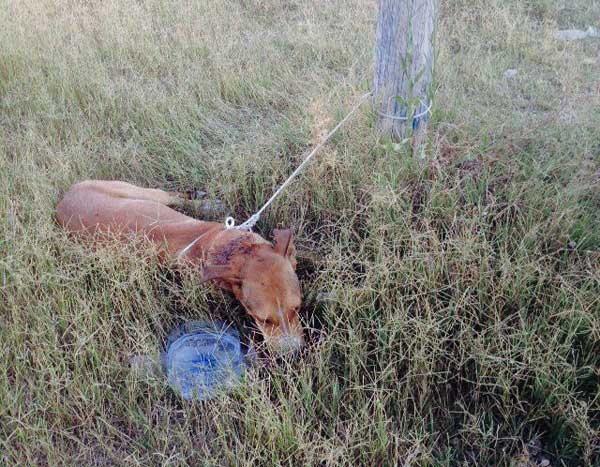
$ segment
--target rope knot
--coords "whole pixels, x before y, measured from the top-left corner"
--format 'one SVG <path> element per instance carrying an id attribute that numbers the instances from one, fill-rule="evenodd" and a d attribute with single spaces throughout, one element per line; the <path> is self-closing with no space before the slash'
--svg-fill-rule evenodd
<path id="1" fill-rule="evenodd" d="M 237 229 L 251 231 L 256 224 L 260 218 L 260 213 L 255 213 L 247 220 L 241 224 L 236 226 L 234 218 L 230 216 L 226 218 L 225 223 L 225 229 L 228 230 L 233 229 Z"/>

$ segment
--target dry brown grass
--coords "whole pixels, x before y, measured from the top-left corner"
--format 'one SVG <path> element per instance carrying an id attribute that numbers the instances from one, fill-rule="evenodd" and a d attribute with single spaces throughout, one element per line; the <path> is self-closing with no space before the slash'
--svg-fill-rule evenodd
<path id="1" fill-rule="evenodd" d="M 373 115 L 366 109 L 267 214 L 258 227 L 266 235 L 277 225 L 297 229 L 302 281 L 307 298 L 303 318 L 315 329 L 310 350 L 301 361 L 249 372 L 246 381 L 233 395 L 205 404 L 184 404 L 161 381 L 141 379 L 130 372 L 127 359 L 135 353 L 157 353 L 168 330 L 180 321 L 206 316 L 232 317 L 242 331 L 247 324 L 232 299 L 198 284 L 192 275 L 175 276 L 132 248 L 91 248 L 68 239 L 52 220 L 54 207 L 64 189 L 83 178 L 108 178 L 171 189 L 199 188 L 225 200 L 239 219 L 256 210 L 304 153 L 370 84 L 376 3 L 353 0 L 128 1 L 1 0 L 0 9 L 0 257 L 0 465 L 538 465 L 547 458 L 555 465 L 599 465 L 600 237 L 599 210 L 600 40 L 558 43 L 551 33 L 559 27 L 583 27 L 600 22 L 600 4 L 587 0 L 483 0 L 443 2 L 440 26 L 437 99 L 426 154 L 430 159 L 423 165 L 373 133 Z M 307 299 L 322 290 L 335 291 L 335 302 L 319 307 Z M 506 68 L 519 69 L 514 80 L 502 78 Z"/>

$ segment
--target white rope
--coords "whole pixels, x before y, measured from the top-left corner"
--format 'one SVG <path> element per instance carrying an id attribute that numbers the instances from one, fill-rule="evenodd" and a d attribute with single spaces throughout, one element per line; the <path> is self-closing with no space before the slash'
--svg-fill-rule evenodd
<path id="1" fill-rule="evenodd" d="M 177 254 L 177 259 L 181 259 L 193 246 L 194 245 L 208 232 L 205 232 L 194 240 L 184 248 Z"/>
<path id="2" fill-rule="evenodd" d="M 311 152 L 260 209 L 241 224 L 236 226 L 234 218 L 230 216 L 225 219 L 225 230 L 238 229 L 251 231 L 259 220 L 262 213 L 293 180 L 297 176 L 313 157 L 351 117 L 360 107 L 375 91 L 372 90 L 362 96 L 357 104 L 352 109 L 325 137 Z M 183 249 L 179 253 L 176 257 L 180 258 L 186 254 L 192 246 L 196 244 L 205 234 L 202 234 Z M 408 117 L 400 117 L 383 113 L 378 111 L 379 115 L 388 118 L 402 120 L 408 120 Z M 413 119 L 422 117 L 431 111 L 432 103 L 430 103 L 428 107 L 422 112 L 412 117 Z"/>
<path id="3" fill-rule="evenodd" d="M 428 107 L 423 111 L 418 114 L 414 115 L 412 118 L 408 117 L 402 117 L 384 113 L 385 112 L 378 111 L 378 115 L 382 116 L 383 117 L 395 120 L 399 120 L 406 121 L 410 119 L 415 120 L 413 119 L 418 119 L 422 117 L 430 112 L 432 108 L 432 103 L 431 101 Z M 421 100 L 420 107 L 424 104 Z"/>
<path id="4" fill-rule="evenodd" d="M 331 138 L 350 118 L 371 95 L 374 91 L 370 91 L 362 96 L 359 101 L 347 115 L 331 130 L 321 142 L 317 144 L 311 152 L 294 171 L 282 184 L 262 207 L 246 221 L 239 225 L 235 226 L 235 219 L 232 217 L 227 217 L 225 224 L 225 229 L 239 229 L 251 231 L 264 211 L 291 182 L 295 178 L 314 156 Z"/>

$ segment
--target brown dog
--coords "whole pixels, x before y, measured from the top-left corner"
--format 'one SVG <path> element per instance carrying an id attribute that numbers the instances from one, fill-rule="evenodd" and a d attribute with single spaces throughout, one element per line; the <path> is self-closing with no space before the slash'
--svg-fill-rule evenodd
<path id="1" fill-rule="evenodd" d="M 143 236 L 158 246 L 162 261 L 169 257 L 179 263 L 187 263 L 199 269 L 201 281 L 212 281 L 219 286 L 232 292 L 252 317 L 263 335 L 268 346 L 279 354 L 297 351 L 304 343 L 303 332 L 298 313 L 301 303 L 300 285 L 295 272 L 296 266 L 295 251 L 291 230 L 275 230 L 274 235 L 275 246 L 255 233 L 234 229 L 226 230 L 222 224 L 195 220 L 168 207 L 185 203 L 181 195 L 154 189 L 144 189 L 127 183 L 115 181 L 90 181 L 79 183 L 71 187 L 57 207 L 57 220 L 69 232 L 85 235 L 99 232 L 115 234 L 124 240 L 133 233 Z"/>

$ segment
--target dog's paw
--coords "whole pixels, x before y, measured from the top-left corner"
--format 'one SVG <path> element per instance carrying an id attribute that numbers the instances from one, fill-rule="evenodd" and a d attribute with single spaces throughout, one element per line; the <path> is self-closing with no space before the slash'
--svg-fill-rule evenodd
<path id="1" fill-rule="evenodd" d="M 197 215 L 204 217 L 211 217 L 220 216 L 224 214 L 226 209 L 225 203 L 220 200 L 216 199 L 199 199 L 190 201 L 190 207 L 194 212 Z"/>

